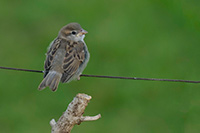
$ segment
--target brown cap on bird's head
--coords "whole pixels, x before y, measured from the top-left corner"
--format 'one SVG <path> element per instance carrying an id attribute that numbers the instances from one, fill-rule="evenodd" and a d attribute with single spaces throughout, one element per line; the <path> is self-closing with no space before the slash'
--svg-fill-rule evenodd
<path id="1" fill-rule="evenodd" d="M 80 24 L 78 23 L 73 22 L 75 23 L 70 23 L 63 27 L 62 29 L 65 28 L 69 30 L 81 30 L 82 28 Z"/>
<path id="2" fill-rule="evenodd" d="M 60 31 L 59 30 L 59 35 L 60 37 L 64 37 L 72 35 L 74 35 L 78 36 L 83 35 L 89 32 L 87 32 L 87 31 L 82 28 L 80 24 L 76 23 L 70 23 L 66 25 L 67 26 L 62 27 Z"/>

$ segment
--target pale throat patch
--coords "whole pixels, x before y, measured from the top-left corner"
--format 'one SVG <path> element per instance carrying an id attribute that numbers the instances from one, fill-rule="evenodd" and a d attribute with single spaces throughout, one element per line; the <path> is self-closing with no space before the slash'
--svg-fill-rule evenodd
<path id="1" fill-rule="evenodd" d="M 85 35 L 80 35 L 82 36 L 77 36 L 75 37 L 75 41 L 83 41 L 84 42 Z"/>

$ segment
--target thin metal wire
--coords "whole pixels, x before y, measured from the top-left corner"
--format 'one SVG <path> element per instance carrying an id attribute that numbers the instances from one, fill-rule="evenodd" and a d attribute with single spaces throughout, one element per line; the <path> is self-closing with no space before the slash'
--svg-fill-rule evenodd
<path id="1" fill-rule="evenodd" d="M 33 72 L 39 73 L 43 73 L 43 71 L 35 70 L 25 69 L 17 68 L 3 67 L 0 66 L 0 69 L 13 70 L 20 71 Z"/>
<path id="2" fill-rule="evenodd" d="M 107 76 L 93 75 L 87 75 L 83 74 L 80 76 L 89 77 L 104 78 L 120 79 L 124 79 L 137 80 L 153 81 L 163 81 L 174 82 L 178 82 L 193 83 L 200 83 L 200 81 L 185 80 L 175 79 L 164 79 L 150 78 L 146 78 L 132 77 L 126 77 L 112 76 Z"/>
<path id="3" fill-rule="evenodd" d="M 89 75 L 83 74 L 79 76 L 84 77 L 90 77 L 99 78 L 103 78 L 118 79 L 125 79 L 134 80 L 138 80 L 153 81 L 162 81 L 173 82 L 177 82 L 192 83 L 200 83 L 200 81 L 185 80 L 177 79 L 166 79 L 150 78 L 146 78 L 132 77 L 128 77 L 112 76 L 96 75 Z M 12 70 L 21 71 L 32 72 L 39 73 L 43 73 L 43 71 L 38 70 L 24 69 L 18 68 L 2 67 L 0 65 L 0 69 Z"/>

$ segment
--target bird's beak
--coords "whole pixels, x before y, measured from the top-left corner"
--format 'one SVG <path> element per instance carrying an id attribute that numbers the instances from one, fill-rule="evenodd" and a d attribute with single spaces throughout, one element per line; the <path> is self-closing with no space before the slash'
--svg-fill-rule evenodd
<path id="1" fill-rule="evenodd" d="M 86 30 L 82 29 L 80 33 L 83 35 L 88 33 Z"/>
<path id="2" fill-rule="evenodd" d="M 77 34 L 77 36 L 79 36 L 89 33 L 85 30 L 83 28 L 80 32 L 80 33 Z"/>

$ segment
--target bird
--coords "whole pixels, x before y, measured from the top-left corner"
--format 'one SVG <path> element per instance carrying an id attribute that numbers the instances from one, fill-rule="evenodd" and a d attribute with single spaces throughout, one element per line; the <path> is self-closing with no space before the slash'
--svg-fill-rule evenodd
<path id="1" fill-rule="evenodd" d="M 90 53 L 89 52 L 86 44 L 84 41 L 85 34 L 89 33 L 88 32 L 82 28 L 80 24 L 75 22 L 68 24 L 60 29 L 60 30 L 57 37 L 51 42 L 48 48 L 46 55 L 46 59 L 44 63 L 44 77 L 42 81 L 38 87 L 38 90 L 42 90 L 48 87 L 53 91 L 56 91 L 60 82 L 63 83 L 68 83 L 73 80 L 80 80 L 80 76 L 87 65 L 88 62 L 90 57 Z"/>

